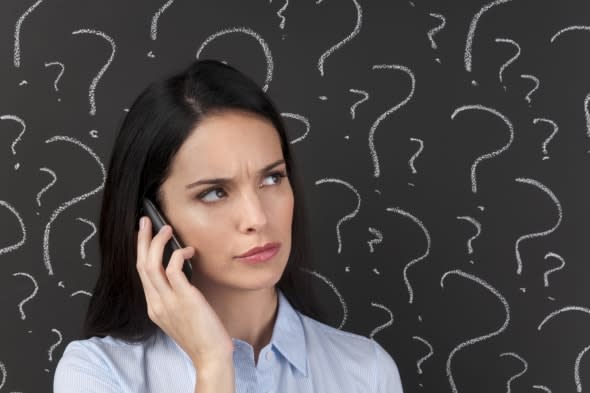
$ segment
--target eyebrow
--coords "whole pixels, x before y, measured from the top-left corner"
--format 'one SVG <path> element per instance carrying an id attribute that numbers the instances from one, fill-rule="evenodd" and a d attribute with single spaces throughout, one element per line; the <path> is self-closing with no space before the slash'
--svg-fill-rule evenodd
<path id="1" fill-rule="evenodd" d="M 223 184 L 231 182 L 233 180 L 230 178 L 214 178 L 210 179 L 205 179 L 196 181 L 185 186 L 186 190 L 196 186 L 204 184 Z M 258 174 L 262 174 L 275 167 L 281 164 L 286 162 L 283 158 L 272 163 L 267 165 L 258 171 Z"/>

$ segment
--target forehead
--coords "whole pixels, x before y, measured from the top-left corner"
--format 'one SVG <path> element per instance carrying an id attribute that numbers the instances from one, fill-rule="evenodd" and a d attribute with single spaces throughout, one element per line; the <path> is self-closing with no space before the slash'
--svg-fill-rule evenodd
<path id="1" fill-rule="evenodd" d="M 273 124 L 265 118 L 252 113 L 241 111 L 227 111 L 207 116 L 194 128 L 177 153 L 172 162 L 172 171 L 224 175 L 230 175 L 241 168 L 256 171 L 270 162 L 283 157 L 281 147 L 279 134 Z"/>

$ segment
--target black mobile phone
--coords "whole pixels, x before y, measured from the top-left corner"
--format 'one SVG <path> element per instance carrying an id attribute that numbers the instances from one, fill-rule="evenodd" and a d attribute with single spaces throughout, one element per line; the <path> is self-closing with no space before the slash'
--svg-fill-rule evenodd
<path id="1" fill-rule="evenodd" d="M 143 213 L 149 217 L 152 223 L 153 234 L 155 234 L 165 225 L 169 225 L 162 214 L 151 200 L 147 198 L 143 198 Z M 163 258 L 163 262 L 164 268 L 166 268 L 171 257 L 172 252 L 183 247 L 173 233 L 171 238 L 167 243 L 164 249 Z M 182 269 L 188 280 L 190 281 L 192 274 L 192 266 L 189 260 L 185 260 Z"/>

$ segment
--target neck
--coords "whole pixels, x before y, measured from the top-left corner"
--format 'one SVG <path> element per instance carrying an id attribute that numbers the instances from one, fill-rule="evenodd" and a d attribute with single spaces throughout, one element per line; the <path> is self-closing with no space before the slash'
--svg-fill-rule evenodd
<path id="1" fill-rule="evenodd" d="M 220 319 L 227 331 L 230 337 L 242 340 L 250 344 L 254 349 L 255 355 L 270 342 L 278 308 L 278 297 L 277 288 L 273 287 L 254 290 L 237 290 L 226 288 L 197 286 L 201 291 Z"/>

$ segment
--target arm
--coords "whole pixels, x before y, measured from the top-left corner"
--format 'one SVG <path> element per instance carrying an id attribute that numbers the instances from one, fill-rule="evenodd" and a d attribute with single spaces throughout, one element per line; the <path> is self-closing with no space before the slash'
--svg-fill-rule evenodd
<path id="1" fill-rule="evenodd" d="M 196 367 L 197 373 L 197 382 L 195 388 L 195 393 L 235 393 L 234 376 L 234 370 L 233 359 L 228 361 L 210 364 L 206 367 Z"/>

